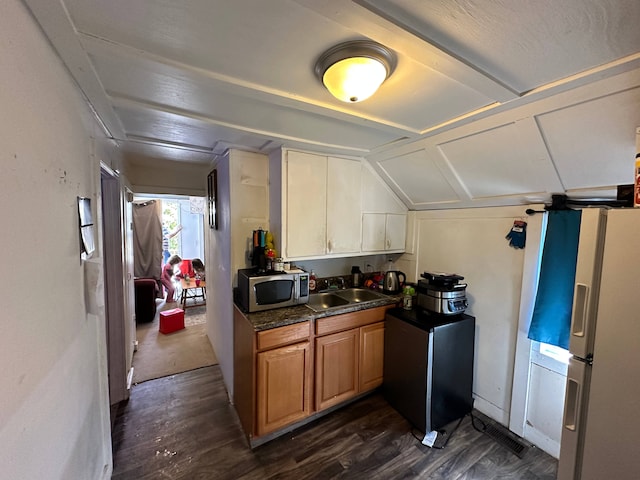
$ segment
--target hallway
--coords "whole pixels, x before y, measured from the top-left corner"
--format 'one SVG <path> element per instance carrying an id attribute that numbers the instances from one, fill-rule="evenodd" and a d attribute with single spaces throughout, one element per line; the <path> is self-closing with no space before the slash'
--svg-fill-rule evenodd
<path id="1" fill-rule="evenodd" d="M 135 385 L 128 403 L 120 407 L 113 432 L 114 464 L 113 480 L 174 479 L 206 479 L 229 480 L 235 479 L 372 478 L 386 479 L 409 478 L 456 480 L 461 479 L 555 479 L 557 461 L 535 447 L 530 447 L 521 459 L 485 435 L 475 430 L 468 415 L 443 450 L 429 449 L 414 438 L 409 424 L 376 393 L 291 433 L 251 451 L 241 430 L 235 411 L 228 401 L 219 366 L 212 366 Z M 483 414 L 474 414 L 485 420 Z"/>

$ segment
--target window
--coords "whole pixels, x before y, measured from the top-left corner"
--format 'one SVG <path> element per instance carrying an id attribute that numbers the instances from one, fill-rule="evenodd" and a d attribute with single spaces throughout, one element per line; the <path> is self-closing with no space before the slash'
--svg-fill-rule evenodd
<path id="1" fill-rule="evenodd" d="M 569 359 L 572 355 L 568 350 L 552 345 L 544 343 L 536 342 L 539 346 L 539 352 L 543 355 L 545 355 L 565 364 L 568 364 Z"/>
<path id="2" fill-rule="evenodd" d="M 568 361 L 571 355 L 568 351 L 560 347 L 536 341 L 531 341 L 531 362 L 556 373 L 566 377 L 568 365 Z"/>

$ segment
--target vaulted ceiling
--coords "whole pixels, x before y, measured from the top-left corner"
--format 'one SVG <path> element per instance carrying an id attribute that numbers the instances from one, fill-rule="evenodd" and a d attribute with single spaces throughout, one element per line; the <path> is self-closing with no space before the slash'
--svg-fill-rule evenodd
<path id="1" fill-rule="evenodd" d="M 615 184 L 632 182 L 635 129 L 640 123 L 640 3 L 636 0 L 388 0 L 108 0 L 24 0 L 97 114 L 108 135 L 117 140 L 129 161 L 151 164 L 158 161 L 210 163 L 214 155 L 234 147 L 267 153 L 281 146 L 328 153 L 366 157 L 411 209 L 421 209 L 543 201 L 553 192 L 610 192 Z M 397 69 L 373 97 L 360 103 L 347 104 L 333 98 L 314 75 L 314 62 L 329 47 L 353 39 L 371 39 L 390 47 L 398 57 Z"/>

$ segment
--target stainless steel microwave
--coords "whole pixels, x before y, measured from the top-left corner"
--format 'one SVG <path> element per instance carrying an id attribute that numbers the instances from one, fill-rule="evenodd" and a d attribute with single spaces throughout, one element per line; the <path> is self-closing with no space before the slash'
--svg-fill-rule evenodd
<path id="1" fill-rule="evenodd" d="M 256 269 L 238 269 L 238 298 L 241 308 L 246 312 L 255 312 L 307 303 L 309 299 L 309 274 L 305 272 L 293 273 L 280 273 L 276 272 L 258 273 Z"/>

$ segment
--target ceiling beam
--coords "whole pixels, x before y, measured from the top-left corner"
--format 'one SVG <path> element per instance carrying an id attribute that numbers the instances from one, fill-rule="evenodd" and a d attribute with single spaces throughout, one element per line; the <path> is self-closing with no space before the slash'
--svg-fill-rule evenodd
<path id="1" fill-rule="evenodd" d="M 75 28 L 71 19 L 60 1 L 40 0 L 24 0 L 32 15 L 50 41 L 53 47 L 82 93 L 108 138 L 123 138 L 124 130 L 117 116 L 111 107 L 110 102 L 87 54 L 78 40 Z"/>

